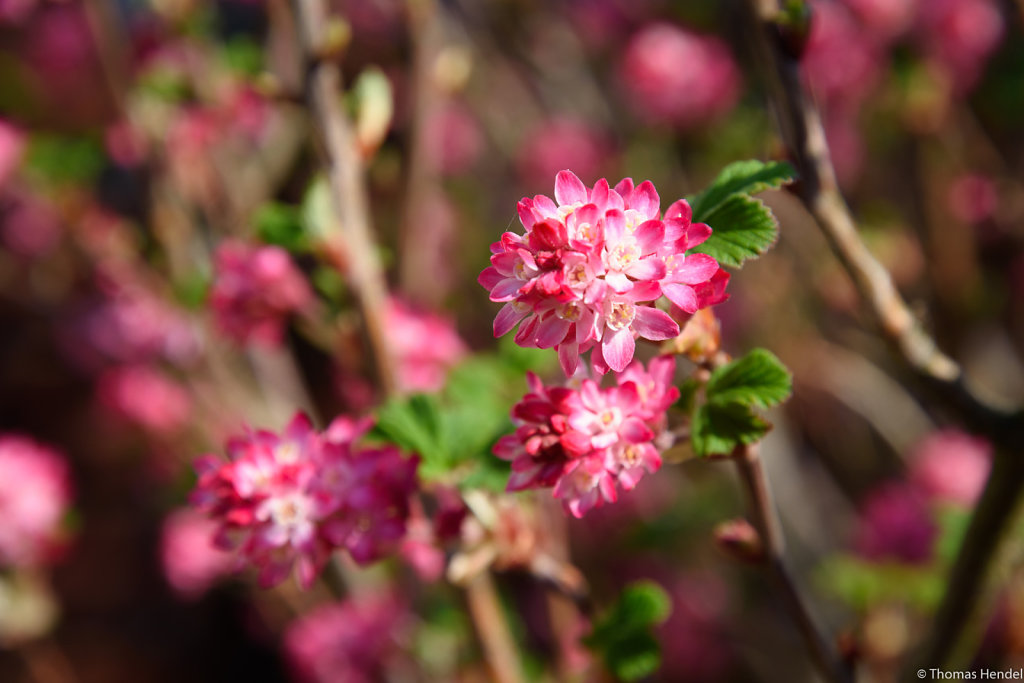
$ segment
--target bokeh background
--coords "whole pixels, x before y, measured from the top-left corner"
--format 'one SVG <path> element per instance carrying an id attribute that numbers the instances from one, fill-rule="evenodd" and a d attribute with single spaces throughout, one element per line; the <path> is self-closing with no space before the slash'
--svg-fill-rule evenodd
<path id="1" fill-rule="evenodd" d="M 303 102 L 301 63 L 288 4 L 279 0 L 0 0 L 0 432 L 33 440 L 0 448 L 48 449 L 56 474 L 28 474 L 0 457 L 0 526 L 33 512 L 16 494 L 35 476 L 49 477 L 67 507 L 43 557 L 0 568 L 0 680 L 47 683 L 488 680 L 461 592 L 417 565 L 413 551 L 370 572 L 391 597 L 296 637 L 300 617 L 326 598 L 325 589 L 258 591 L 247 573 L 233 579 L 209 545 L 203 522 L 185 508 L 193 460 L 247 423 L 278 430 L 298 407 L 323 416 L 366 412 L 378 398 L 356 328 L 344 255 L 324 246 L 322 166 Z M 347 108 L 356 122 L 376 236 L 392 295 L 387 314 L 406 391 L 436 391 L 450 369 L 474 353 L 498 354 L 514 367 L 536 364 L 491 338 L 495 306 L 476 282 L 494 240 L 517 223 L 515 202 L 524 195 L 550 194 L 557 171 L 570 168 L 589 185 L 600 177 L 652 179 L 666 203 L 701 190 L 728 161 L 783 156 L 744 2 L 701 0 L 354 0 L 332 3 Z M 941 345 L 962 363 L 972 387 L 992 402 L 1014 406 L 1024 398 L 1024 3 L 992 0 L 816 0 L 801 63 L 822 112 L 839 180 L 867 242 Z M 943 578 L 989 465 L 991 447 L 934 404 L 872 331 L 849 281 L 796 197 L 783 190 L 764 195 L 781 223 L 777 246 L 732 275 L 730 300 L 716 308 L 727 352 L 768 347 L 795 373 L 794 397 L 776 413 L 763 453 L 788 539 L 787 558 L 817 614 L 867 672 L 889 681 L 942 595 Z M 632 579 L 653 578 L 672 595 L 673 612 L 661 629 L 663 681 L 795 681 L 812 677 L 798 635 L 765 576 L 724 556 L 713 540 L 717 523 L 743 513 L 743 504 L 729 463 L 686 460 L 645 479 L 640 488 L 581 520 L 564 519 L 542 493 L 507 511 L 512 528 L 542 514 L 546 533 L 564 539 L 600 606 Z M 514 568 L 496 577 L 531 680 L 602 680 L 576 641 L 587 629 L 573 618 L 551 619 L 546 588 Z M 1023 529 L 1012 532 L 984 598 L 973 661 L 1009 667 L 1024 657 Z M 215 279 L 232 269 L 280 294 L 289 320 L 263 329 L 225 324 Z M 279 245 L 301 277 L 297 285 L 272 264 L 246 272 L 258 244 Z M 315 675 L 295 663 L 318 637 L 337 660 Z M 515 398 L 526 389 L 521 372 L 495 391 Z M 236 259 L 214 255 L 225 241 L 237 245 Z"/>

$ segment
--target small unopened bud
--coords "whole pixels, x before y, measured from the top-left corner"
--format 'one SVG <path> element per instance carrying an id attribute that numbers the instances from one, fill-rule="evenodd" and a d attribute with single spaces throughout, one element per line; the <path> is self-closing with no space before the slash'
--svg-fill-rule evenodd
<path id="1" fill-rule="evenodd" d="M 781 45 L 787 54 L 794 59 L 799 60 L 802 56 L 809 38 L 812 24 L 812 9 L 810 3 L 805 0 L 786 0 L 774 20 Z"/>
<path id="2" fill-rule="evenodd" d="M 716 526 L 714 533 L 715 542 L 721 550 L 731 557 L 740 561 L 748 563 L 761 563 L 765 558 L 764 547 L 757 530 L 746 519 L 738 518 L 723 522 Z"/>
<path id="3" fill-rule="evenodd" d="M 340 58 L 350 43 L 352 35 L 351 25 L 345 19 L 338 17 L 333 17 L 328 20 L 323 33 L 324 37 L 321 45 L 317 46 L 316 57 L 324 61 L 336 60 Z"/>

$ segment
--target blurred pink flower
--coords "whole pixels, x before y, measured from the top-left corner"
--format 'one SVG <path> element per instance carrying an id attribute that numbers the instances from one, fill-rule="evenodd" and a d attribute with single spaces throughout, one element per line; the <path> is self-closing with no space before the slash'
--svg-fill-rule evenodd
<path id="1" fill-rule="evenodd" d="M 668 23 L 654 23 L 638 31 L 628 43 L 619 73 L 619 78 L 627 94 L 628 103 L 642 120 L 651 123 L 664 123 L 686 128 L 716 119 L 731 110 L 737 99 L 740 87 L 740 75 L 726 44 L 717 38 L 697 34 Z"/>
<path id="2" fill-rule="evenodd" d="M 205 593 L 220 579 L 232 571 L 234 563 L 231 555 L 215 546 L 213 540 L 216 529 L 216 523 L 187 508 L 177 510 L 166 517 L 162 531 L 160 552 L 163 571 L 169 585 L 179 596 L 190 600 L 199 598 Z"/>
<path id="3" fill-rule="evenodd" d="M 85 308 L 61 334 L 61 345 L 72 359 L 87 369 L 95 369 L 107 362 L 135 364 L 162 358 L 172 363 L 185 363 L 197 354 L 199 343 L 196 333 L 184 313 L 148 289 L 131 274 L 114 268 L 100 273 L 99 286 L 106 298 Z"/>
<path id="4" fill-rule="evenodd" d="M 913 485 L 930 498 L 966 506 L 972 506 L 982 491 L 991 466 L 992 450 L 991 445 L 983 439 L 952 429 L 947 429 L 931 434 L 914 448 L 911 454 L 910 478 Z"/>
<path id="5" fill-rule="evenodd" d="M 903 33 L 913 24 L 920 0 L 843 0 L 846 5 L 855 13 L 866 28 L 883 39 L 893 39 Z"/>
<path id="6" fill-rule="evenodd" d="M 481 155 L 484 143 L 477 121 L 470 110 L 463 104 L 453 101 L 447 101 L 432 112 L 425 123 L 425 150 L 430 163 L 439 172 L 445 175 L 459 175 L 469 170 Z"/>
<path id="7" fill-rule="evenodd" d="M 61 525 L 70 503 L 71 489 L 70 473 L 65 459 L 55 451 L 26 437 L 4 433 L 0 437 L 0 543 L 0 568 L 37 566 L 54 560 L 65 538 Z"/>
<path id="8" fill-rule="evenodd" d="M 185 389 L 168 376 L 153 367 L 139 365 L 120 367 L 105 371 L 100 377 L 98 387 L 100 399 L 107 408 L 148 430 L 158 434 L 169 434 L 181 428 L 189 418 L 191 410 L 191 400 Z"/>
<path id="9" fill-rule="evenodd" d="M 219 246 L 215 255 L 215 277 L 210 296 L 210 304 L 220 329 L 229 337 L 240 343 L 252 341 L 272 346 L 280 343 L 283 336 L 287 317 L 312 303 L 313 295 L 303 275 L 293 264 L 287 251 L 277 246 L 250 245 L 236 240 L 227 240 Z"/>
<path id="10" fill-rule="evenodd" d="M 2 189 L 19 165 L 25 146 L 25 136 L 22 131 L 4 119 L 0 119 L 0 189 Z"/>
<path id="11" fill-rule="evenodd" d="M 824 100 L 826 111 L 831 112 L 838 108 L 846 111 L 858 109 L 865 95 L 874 88 L 879 79 L 883 56 L 878 43 L 878 36 L 872 34 L 859 25 L 846 7 L 836 2 L 821 0 L 814 3 L 814 12 L 810 34 L 802 59 L 803 72 L 815 93 Z"/>
<path id="12" fill-rule="evenodd" d="M 981 223 L 992 217 L 998 207 L 998 195 L 995 182 L 989 177 L 979 174 L 965 173 L 954 179 L 949 189 L 948 198 L 948 206 L 952 214 L 960 221 L 967 224 L 974 225 Z"/>
<path id="13" fill-rule="evenodd" d="M 985 64 L 1003 36 L 1005 29 L 1003 17 L 995 3 L 990 0 L 929 0 L 922 3 L 917 25 L 918 37 L 929 60 L 951 80 L 955 93 L 962 95 L 973 88 L 982 74 Z"/>
<path id="14" fill-rule="evenodd" d="M 18 24 L 24 21 L 31 13 L 39 0 L 0 0 L 0 24 Z"/>
<path id="15" fill-rule="evenodd" d="M 301 586 L 309 588 L 335 548 L 346 548 L 356 562 L 365 565 L 394 550 L 405 533 L 410 497 L 416 487 L 417 458 L 404 458 L 395 446 L 359 447 L 354 444 L 370 427 L 370 421 L 338 418 L 322 433 L 315 431 L 306 415 L 297 414 L 280 435 L 266 431 L 250 431 L 227 442 L 228 460 L 209 454 L 195 463 L 199 478 L 190 500 L 217 522 L 216 542 L 220 548 L 236 550 L 241 563 L 258 567 L 260 585 L 266 587 L 282 582 L 294 568 Z"/>
<path id="16" fill-rule="evenodd" d="M 879 561 L 895 561 L 913 564 L 925 563 L 931 559 L 934 544 L 938 531 L 926 502 L 915 488 L 899 482 L 890 482 L 880 486 L 870 493 L 862 505 L 860 520 L 855 536 L 854 545 L 858 553 L 867 559 Z"/>
<path id="17" fill-rule="evenodd" d="M 437 391 L 444 386 L 448 371 L 458 363 L 467 353 L 467 348 L 450 321 L 433 314 L 418 312 L 398 299 L 392 297 L 388 301 L 385 319 L 389 334 L 390 349 L 397 362 L 397 379 L 399 391 L 408 393 Z"/>
<path id="18" fill-rule="evenodd" d="M 546 182 L 564 168 L 573 168 L 575 173 L 583 177 L 595 177 L 601 174 L 609 159 L 612 149 L 608 136 L 584 121 L 567 118 L 557 118 L 544 121 L 527 134 L 517 156 L 517 169 L 522 183 L 527 187 Z"/>
<path id="19" fill-rule="evenodd" d="M 371 683 L 384 680 L 389 659 L 397 653 L 406 618 L 406 609 L 393 598 L 374 595 L 361 595 L 344 602 L 320 606 L 291 624 L 284 635 L 284 650 L 297 679 L 303 683 Z"/>
<path id="20" fill-rule="evenodd" d="M 60 217 L 54 207 L 41 198 L 24 192 L 9 194 L 0 200 L 0 241 L 7 250 L 22 257 L 30 259 L 47 255 L 56 247 L 61 237 L 62 229 Z"/>

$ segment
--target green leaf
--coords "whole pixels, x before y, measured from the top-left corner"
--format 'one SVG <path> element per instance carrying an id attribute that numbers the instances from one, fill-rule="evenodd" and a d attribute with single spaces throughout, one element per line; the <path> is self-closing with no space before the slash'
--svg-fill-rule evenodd
<path id="1" fill-rule="evenodd" d="M 863 612 L 874 606 L 885 603 L 895 603 L 906 604 L 926 612 L 933 610 L 941 600 L 945 585 L 944 573 L 929 565 L 910 565 L 893 561 L 885 562 L 876 562 L 844 554 L 832 557 L 821 564 L 817 572 L 817 581 L 830 593 L 853 609 Z"/>
<path id="2" fill-rule="evenodd" d="M 709 402 L 720 404 L 736 403 L 741 405 L 767 408 L 781 403 L 792 393 L 792 376 L 775 355 L 764 349 L 755 349 L 745 356 L 718 368 L 713 372 L 706 387 L 706 395 Z"/>
<path id="3" fill-rule="evenodd" d="M 723 265 L 731 267 L 739 267 L 744 262 L 765 253 L 776 241 L 778 233 L 778 223 L 770 209 L 759 200 L 742 194 L 737 194 L 728 198 L 714 208 L 704 221 L 712 228 L 712 234 L 705 242 L 694 248 L 694 251 L 710 255 Z"/>
<path id="4" fill-rule="evenodd" d="M 671 602 L 669 596 L 660 586 L 650 581 L 639 581 L 626 587 L 615 604 L 597 621 L 591 634 L 584 638 L 584 644 L 601 655 L 608 669 L 618 678 L 628 681 L 634 681 L 654 673 L 660 665 L 661 656 L 659 643 L 652 632 L 653 628 L 667 619 L 671 611 Z"/>
<path id="5" fill-rule="evenodd" d="M 48 182 L 59 184 L 72 183 L 76 184 L 92 182 L 97 178 L 105 163 L 103 147 L 96 137 L 80 137 L 56 135 L 34 135 L 30 140 L 25 164 L 30 173 Z"/>
<path id="6" fill-rule="evenodd" d="M 262 241 L 266 243 L 280 246 L 292 252 L 301 252 L 307 250 L 310 245 L 304 228 L 301 210 L 297 207 L 277 202 L 269 202 L 260 207 L 254 221 L 257 234 Z"/>
<path id="7" fill-rule="evenodd" d="M 768 424 L 761 418 L 753 413 L 748 406 L 734 403 L 707 403 L 698 407 L 694 414 L 691 429 L 691 440 L 696 454 L 701 457 L 715 454 L 728 455 L 739 445 L 753 443 L 763 437 L 768 430 Z"/>
<path id="8" fill-rule="evenodd" d="M 223 56 L 225 63 L 233 70 L 247 76 L 255 76 L 260 74 L 264 67 L 264 53 L 260 44 L 248 37 L 233 37 L 224 45 Z"/>
<path id="9" fill-rule="evenodd" d="M 448 459 L 440 434 L 440 410 L 435 397 L 428 395 L 415 395 L 407 399 L 393 399 L 377 411 L 376 424 L 370 435 L 391 441 L 405 449 L 419 454 L 422 458 L 425 468 Z"/>
<path id="10" fill-rule="evenodd" d="M 757 160 L 736 161 L 726 166 L 708 188 L 689 200 L 693 213 L 693 221 L 711 224 L 710 218 L 713 212 L 732 196 L 739 195 L 752 195 L 768 189 L 778 188 L 795 178 L 795 171 L 789 163 L 776 161 L 764 162 Z"/>

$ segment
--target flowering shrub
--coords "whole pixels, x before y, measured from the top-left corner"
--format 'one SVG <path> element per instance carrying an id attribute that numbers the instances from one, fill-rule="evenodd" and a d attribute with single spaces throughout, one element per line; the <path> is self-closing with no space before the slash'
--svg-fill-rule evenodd
<path id="1" fill-rule="evenodd" d="M 345 548 L 359 564 L 374 561 L 393 549 L 404 533 L 409 496 L 415 486 L 416 459 L 404 458 L 395 447 L 359 447 L 354 444 L 370 426 L 368 422 L 338 418 L 322 433 L 315 431 L 306 415 L 297 414 L 280 435 L 260 430 L 229 440 L 227 462 L 211 454 L 195 463 L 199 481 L 191 501 L 218 522 L 217 545 L 238 552 L 240 563 L 258 567 L 260 585 L 269 586 L 279 583 L 294 569 L 300 585 L 309 587 L 335 548 Z"/>

